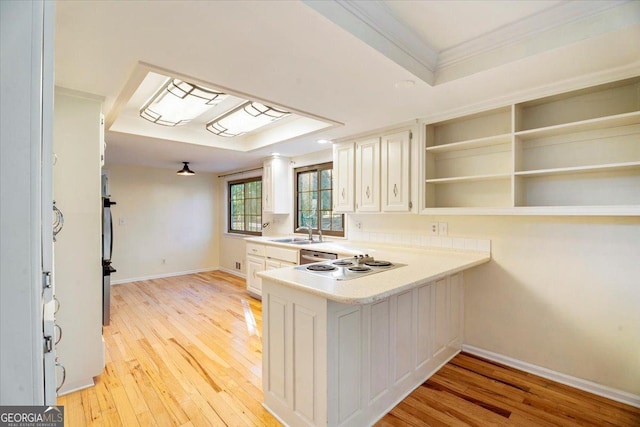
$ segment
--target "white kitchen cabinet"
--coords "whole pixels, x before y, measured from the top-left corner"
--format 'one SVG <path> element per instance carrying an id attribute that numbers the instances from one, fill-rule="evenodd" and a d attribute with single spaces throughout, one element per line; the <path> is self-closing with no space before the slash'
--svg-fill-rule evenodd
<path id="1" fill-rule="evenodd" d="M 355 172 L 355 145 L 352 141 L 347 143 L 339 143 L 334 145 L 333 159 L 333 177 L 334 181 L 333 186 L 333 208 L 334 212 L 343 212 L 345 213 L 354 212 Z"/>
<path id="2" fill-rule="evenodd" d="M 257 296 L 261 296 L 262 290 L 262 279 L 256 274 L 259 272 L 265 270 L 266 266 L 264 257 L 259 257 L 255 256 L 247 255 L 246 259 L 247 273 L 246 278 L 247 290 L 251 293 Z"/>
<path id="3" fill-rule="evenodd" d="M 411 175 L 410 164 L 411 140 L 412 133 L 409 131 L 403 131 L 383 136 L 381 140 L 381 157 L 382 161 L 381 172 L 382 204 L 382 211 L 387 212 L 408 212 L 412 209 L 410 182 Z"/>
<path id="4" fill-rule="evenodd" d="M 361 212 L 380 212 L 380 138 L 373 138 L 367 140 L 356 142 L 356 149 L 355 172 L 356 211 Z"/>
<path id="5" fill-rule="evenodd" d="M 276 156 L 264 161 L 263 165 L 262 188 L 262 208 L 264 213 L 281 214 L 287 214 L 291 213 L 292 206 L 291 199 L 291 180 L 289 164 L 289 159 L 284 157 Z"/>
<path id="6" fill-rule="evenodd" d="M 463 324 L 462 273 L 458 273 L 369 304 L 353 305 L 339 303 L 265 279 L 263 298 L 263 386 L 265 407 L 288 425 L 333 426 L 354 426 L 371 425 L 460 351 Z"/>
<path id="7" fill-rule="evenodd" d="M 640 215 L 640 127 L 640 77 L 628 79 L 519 103 L 475 114 L 426 125 L 424 168 L 423 214 L 615 215 Z"/>
<path id="8" fill-rule="evenodd" d="M 261 297 L 262 293 L 262 280 L 257 273 L 262 271 L 286 267 L 294 266 L 298 264 L 300 250 L 252 242 L 246 242 L 246 283 L 248 292 L 257 297 Z"/>
<path id="9" fill-rule="evenodd" d="M 267 270 L 271 270 L 280 268 L 289 267 L 297 265 L 296 263 L 284 261 L 273 259 L 267 259 L 265 262 L 265 269 Z"/>
<path id="10" fill-rule="evenodd" d="M 411 191 L 411 143 L 412 131 L 406 130 L 382 136 L 367 139 L 353 143 L 338 143 L 334 147 L 334 210 L 338 212 L 412 212 Z"/>

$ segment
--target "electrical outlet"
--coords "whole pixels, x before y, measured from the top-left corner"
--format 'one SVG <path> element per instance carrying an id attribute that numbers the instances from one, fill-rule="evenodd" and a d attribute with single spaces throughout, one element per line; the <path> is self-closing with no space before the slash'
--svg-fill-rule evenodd
<path id="1" fill-rule="evenodd" d="M 438 223 L 436 222 L 431 222 L 429 225 L 429 235 L 432 236 L 437 236 L 439 231 Z"/>
<path id="2" fill-rule="evenodd" d="M 118 223 L 120 226 L 124 226 L 126 223 L 126 221 L 124 217 L 119 217 L 119 219 Z"/>
<path id="3" fill-rule="evenodd" d="M 361 229 L 362 229 L 362 222 L 360 221 L 356 221 L 355 224 L 356 228 Z"/>
<path id="4" fill-rule="evenodd" d="M 443 236 L 447 236 L 448 232 L 448 223 L 444 222 L 439 222 L 438 225 L 438 235 Z"/>
<path id="5" fill-rule="evenodd" d="M 235 262 L 235 268 L 236 270 L 240 270 L 241 268 L 241 263 L 239 262 Z"/>

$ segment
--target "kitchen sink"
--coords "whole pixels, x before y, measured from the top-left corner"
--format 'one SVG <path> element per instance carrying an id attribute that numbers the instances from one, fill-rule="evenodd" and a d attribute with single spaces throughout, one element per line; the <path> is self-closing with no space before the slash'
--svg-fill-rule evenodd
<path id="1" fill-rule="evenodd" d="M 297 238 L 280 238 L 276 239 L 272 239 L 268 241 L 278 243 L 287 243 L 299 245 L 302 245 L 314 243 L 321 243 L 318 241 L 310 241 L 309 239 Z"/>

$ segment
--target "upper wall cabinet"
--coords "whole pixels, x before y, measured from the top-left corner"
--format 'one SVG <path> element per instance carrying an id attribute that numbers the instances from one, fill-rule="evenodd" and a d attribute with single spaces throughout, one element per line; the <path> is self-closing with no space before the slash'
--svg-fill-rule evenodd
<path id="1" fill-rule="evenodd" d="M 412 211 L 411 194 L 411 132 L 408 130 L 387 135 L 362 140 L 355 143 L 339 143 L 334 145 L 334 211 L 339 212 L 408 212 Z"/>
<path id="2" fill-rule="evenodd" d="M 423 214 L 514 214 L 537 215 L 640 215 L 640 77 L 630 79 L 521 103 L 477 114 L 427 125 L 425 130 Z"/>
<path id="3" fill-rule="evenodd" d="M 386 212 L 406 212 L 410 211 L 412 206 L 410 198 L 411 194 L 410 187 L 411 169 L 410 171 L 411 131 L 400 132 L 383 136 L 381 142 L 381 157 L 382 161 L 381 174 L 382 202 L 382 210 Z"/>
<path id="4" fill-rule="evenodd" d="M 339 143 L 334 145 L 333 156 L 333 176 L 334 180 L 333 189 L 333 208 L 334 212 L 346 212 L 344 213 L 354 212 L 355 172 L 355 145 L 352 141 L 348 143 Z"/>
<path id="5" fill-rule="evenodd" d="M 275 214 L 290 214 L 292 209 L 290 184 L 291 180 L 289 168 L 289 159 L 284 157 L 275 156 L 263 162 L 262 191 L 262 203 L 263 212 Z"/>

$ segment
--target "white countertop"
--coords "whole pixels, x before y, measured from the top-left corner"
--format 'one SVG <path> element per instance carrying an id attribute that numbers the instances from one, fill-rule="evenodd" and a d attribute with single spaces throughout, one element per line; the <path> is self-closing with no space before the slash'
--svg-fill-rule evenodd
<path id="1" fill-rule="evenodd" d="M 332 253 L 336 253 L 340 259 L 341 258 L 362 254 L 365 253 L 359 248 L 363 245 L 359 246 L 351 242 L 344 240 L 326 240 L 328 241 L 309 244 L 298 244 L 275 242 L 272 240 L 281 238 L 294 237 L 299 239 L 304 238 L 299 235 L 297 236 L 265 237 L 267 236 L 257 237 L 251 237 L 244 239 L 248 242 L 251 242 L 295 249 L 304 249 Z"/>
<path id="2" fill-rule="evenodd" d="M 356 279 L 340 281 L 299 270 L 291 267 L 260 272 L 257 274 L 265 279 L 335 301 L 348 304 L 366 304 L 383 299 L 403 291 L 457 272 L 488 262 L 491 258 L 489 252 L 424 249 L 417 249 L 368 243 L 348 242 L 347 241 L 304 245 L 286 245 L 326 251 L 328 247 L 340 248 L 334 252 L 344 253 L 347 249 L 351 254 L 368 253 L 377 259 L 406 264 L 406 266 Z M 247 239 L 261 241 L 267 244 L 266 238 Z"/>

